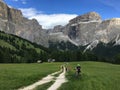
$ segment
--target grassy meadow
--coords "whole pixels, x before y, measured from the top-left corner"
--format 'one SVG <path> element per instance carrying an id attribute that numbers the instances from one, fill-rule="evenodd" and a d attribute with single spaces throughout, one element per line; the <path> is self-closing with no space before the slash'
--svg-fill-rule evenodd
<path id="1" fill-rule="evenodd" d="M 67 64 L 67 66 L 69 70 L 66 74 L 66 78 L 68 79 L 68 82 L 63 84 L 58 90 L 120 90 L 120 65 L 111 64 L 107 63 L 99 62 L 91 62 L 85 61 L 87 62 L 71 62 Z M 60 69 L 60 65 L 64 64 L 62 63 L 43 63 L 41 64 L 0 64 L 0 90 L 14 90 L 24 86 L 26 86 L 35 82 L 48 74 L 52 74 L 51 73 L 59 70 Z M 79 63 L 81 65 L 82 69 L 82 75 L 77 77 L 76 75 L 75 77 L 75 69 L 74 71 L 75 66 Z M 37 87 L 35 90 L 45 90 L 54 82 L 51 82 L 44 84 Z"/>
<path id="2" fill-rule="evenodd" d="M 0 64 L 0 90 L 14 90 L 24 86 L 28 85 L 37 81 L 48 74 L 50 74 L 61 69 L 60 68 L 59 66 L 62 64 L 58 63 L 44 63 L 42 64 Z"/>
<path id="3" fill-rule="evenodd" d="M 61 90 L 120 90 L 120 65 L 116 65 L 107 63 L 97 62 L 73 62 L 68 64 L 69 71 L 67 72 L 66 76 L 69 82 L 68 82 L 64 84 L 63 84 L 61 88 L 58 89 Z M 74 67 L 78 64 L 76 63 L 80 63 L 80 64 L 82 68 L 82 76 L 77 77 L 76 75 L 75 77 L 75 72 Z"/>

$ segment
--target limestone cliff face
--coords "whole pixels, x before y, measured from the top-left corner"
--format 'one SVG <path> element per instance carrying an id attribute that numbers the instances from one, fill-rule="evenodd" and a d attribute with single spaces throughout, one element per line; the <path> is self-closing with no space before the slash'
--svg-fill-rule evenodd
<path id="1" fill-rule="evenodd" d="M 38 21 L 34 19 L 30 20 L 24 17 L 23 16 L 21 11 L 13 8 L 8 7 L 2 0 L 0 2 L 0 30 L 5 31 L 7 33 L 9 33 L 20 36 L 20 37 L 24 38 L 33 42 L 35 42 L 42 45 L 48 46 L 48 38 L 46 32 L 43 30 L 41 25 L 38 24 L 40 23 L 36 22 Z"/>
<path id="2" fill-rule="evenodd" d="M 19 10 L 13 8 L 9 8 L 5 3 L 0 1 L 0 17 L 1 19 L 10 21 L 14 23 L 19 23 L 23 21 L 23 19 L 22 12 Z"/>
<path id="3" fill-rule="evenodd" d="M 107 43 L 115 39 L 120 33 L 120 18 L 113 18 L 111 19 L 102 21 L 96 29 L 95 34 L 94 36 L 99 40 L 103 42 Z"/>
<path id="4" fill-rule="evenodd" d="M 101 18 L 99 14 L 95 12 L 90 12 L 88 13 L 87 13 L 83 15 L 81 15 L 69 21 L 70 24 L 74 24 L 82 22 L 95 21 L 101 21 Z"/>
<path id="5" fill-rule="evenodd" d="M 66 35 L 68 35 L 70 39 L 79 45 L 84 45 L 92 43 L 97 41 L 97 43 L 100 41 L 106 43 L 107 43 L 113 40 L 119 36 L 120 34 L 120 18 L 114 18 L 107 20 L 103 20 L 102 22 L 101 17 L 98 13 L 94 12 L 89 12 L 91 13 L 87 13 L 83 15 L 77 17 L 69 21 L 69 22 L 66 26 L 62 27 L 62 30 L 58 30 L 59 28 L 58 29 L 57 27 L 57 31 L 61 31 L 62 32 Z M 55 27 L 54 29 L 56 29 Z"/>
<path id="6" fill-rule="evenodd" d="M 94 37 L 95 32 L 97 27 L 98 27 L 101 22 L 101 18 L 100 15 L 94 12 L 90 12 L 90 13 L 85 14 L 77 17 L 71 20 L 70 21 L 68 25 L 66 25 L 63 31 L 64 33 L 68 35 L 71 39 L 80 45 L 85 45 L 92 42 L 95 38 Z"/>

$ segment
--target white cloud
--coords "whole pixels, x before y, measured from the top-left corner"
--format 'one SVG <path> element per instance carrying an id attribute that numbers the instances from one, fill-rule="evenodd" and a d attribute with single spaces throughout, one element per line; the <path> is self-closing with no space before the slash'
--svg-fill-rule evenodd
<path id="1" fill-rule="evenodd" d="M 41 11 L 37 11 L 37 10 L 33 8 L 29 8 L 25 9 L 26 8 L 20 8 L 20 9 L 23 13 L 24 16 L 30 19 L 34 19 L 33 18 L 37 19 L 39 23 L 44 27 L 42 28 L 49 29 L 47 28 L 52 28 L 57 25 L 63 25 L 67 24 L 69 20 L 77 16 L 76 14 L 49 14 L 51 15 L 47 14 L 43 14 Z"/>
<path id="2" fill-rule="evenodd" d="M 30 19 L 34 18 L 37 19 L 40 24 L 43 25 L 43 28 L 52 28 L 57 25 L 63 25 L 67 24 L 69 20 L 77 16 L 77 15 L 63 14 L 53 14 L 49 15 L 45 14 L 38 14 L 40 15 L 32 16 Z"/>
<path id="3" fill-rule="evenodd" d="M 29 18 L 37 15 L 37 14 L 41 14 L 42 12 L 39 11 L 39 13 L 36 9 L 32 8 L 19 8 L 22 12 L 25 17 Z"/>

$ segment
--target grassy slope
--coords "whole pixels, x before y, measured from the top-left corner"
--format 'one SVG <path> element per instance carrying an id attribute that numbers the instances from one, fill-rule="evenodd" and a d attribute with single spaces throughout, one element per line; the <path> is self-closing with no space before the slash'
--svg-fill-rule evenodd
<path id="1" fill-rule="evenodd" d="M 77 62 L 73 62 L 75 63 L 69 63 L 68 68 L 69 66 L 70 71 L 66 75 L 69 81 L 68 83 L 63 84 L 61 88 L 58 90 L 120 90 L 120 65 L 115 65 L 106 63 L 96 62 L 78 62 L 81 64 L 82 68 L 82 76 L 80 77 L 76 77 L 75 75 L 75 71 L 72 69 L 76 66 Z"/>
<path id="2" fill-rule="evenodd" d="M 0 90 L 11 90 L 16 89 L 22 87 L 26 85 L 28 85 L 35 82 L 48 74 L 50 74 L 51 73 L 59 70 L 60 63 L 45 63 L 41 64 L 0 64 Z"/>

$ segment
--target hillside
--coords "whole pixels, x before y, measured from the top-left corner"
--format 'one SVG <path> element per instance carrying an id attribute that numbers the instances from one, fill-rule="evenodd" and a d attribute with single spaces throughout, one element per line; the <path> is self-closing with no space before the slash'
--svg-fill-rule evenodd
<path id="1" fill-rule="evenodd" d="M 36 62 L 38 60 L 47 60 L 46 58 L 48 57 L 43 57 L 47 55 L 47 49 L 42 46 L 38 45 L 34 43 L 29 42 L 31 41 L 26 40 L 14 35 L 8 34 L 5 33 L 0 31 L 0 56 L 1 60 L 0 58 L 0 63 L 23 63 L 21 62 L 27 63 Z"/>
<path id="2" fill-rule="evenodd" d="M 114 42 L 110 42 L 106 44 L 102 42 L 100 42 L 95 46 L 97 47 L 93 47 L 90 45 L 89 44 L 86 48 L 88 49 L 84 50 L 85 54 L 87 52 L 95 54 L 97 57 L 97 59 L 98 57 L 100 61 L 109 62 L 114 63 L 118 63 L 116 64 L 120 63 L 120 45 L 117 45 L 116 42 L 112 41 Z"/>

